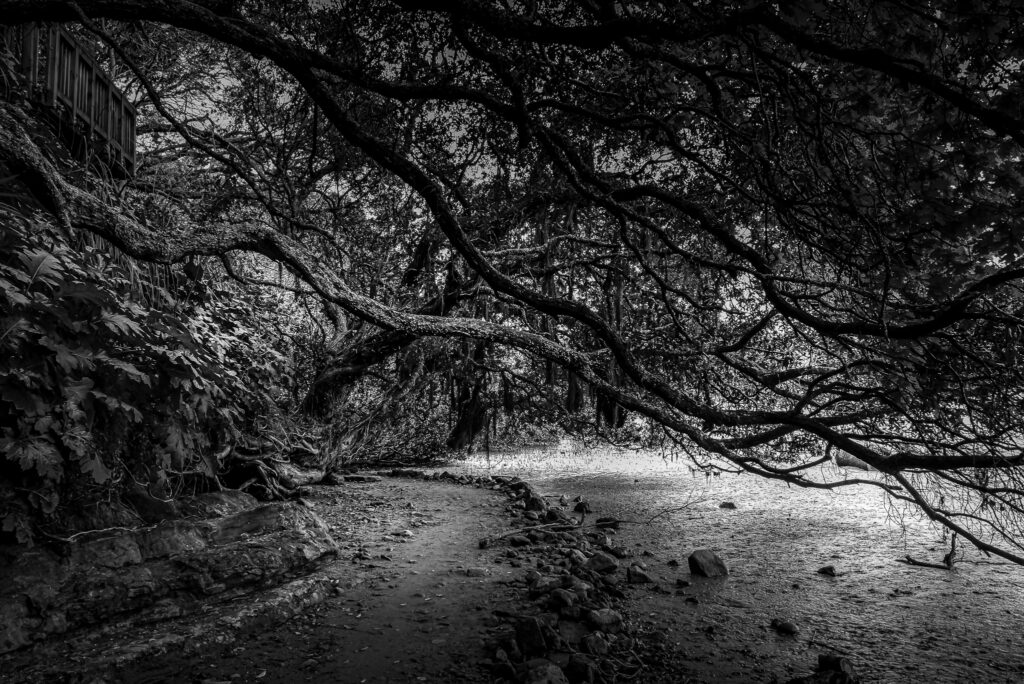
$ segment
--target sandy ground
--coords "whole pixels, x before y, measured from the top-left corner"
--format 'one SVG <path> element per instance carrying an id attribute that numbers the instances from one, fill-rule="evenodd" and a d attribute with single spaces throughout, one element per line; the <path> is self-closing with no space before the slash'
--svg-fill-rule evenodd
<path id="1" fill-rule="evenodd" d="M 317 571 L 329 577 L 335 588 L 325 601 L 268 630 L 222 638 L 194 654 L 175 650 L 137 660 L 97 680 L 87 663 L 106 649 L 126 647 L 124 635 L 88 641 L 94 651 L 58 656 L 82 661 L 81 675 L 68 674 L 67 662 L 54 664 L 53 676 L 47 676 L 48 663 L 37 661 L 63 652 L 59 648 L 25 653 L 19 657 L 31 676 L 20 677 L 17 670 L 0 671 L 0 682 L 72 681 L 81 684 L 167 682 L 337 682 L 397 683 L 412 682 L 492 682 L 496 640 L 510 632 L 509 622 L 494 612 L 536 615 L 545 608 L 529 600 L 525 580 L 529 568 L 559 562 L 557 549 L 541 544 L 512 550 L 505 539 L 480 550 L 479 539 L 498 536 L 527 521 L 511 516 L 505 492 L 445 481 L 385 477 L 377 481 L 310 487 L 307 500 L 329 526 L 342 551 Z M 646 668 L 628 678 L 635 682 L 774 682 L 810 672 L 816 657 L 815 646 L 776 633 L 765 624 L 750 624 L 753 610 L 723 590 L 729 580 L 690 578 L 685 557 L 673 558 L 645 546 L 648 536 L 642 526 L 624 526 L 614 538 L 616 547 L 633 552 L 623 563 L 646 566 L 657 584 L 621 585 L 626 598 L 615 603 L 635 644 L 623 658 L 643 660 Z M 202 614 L 158 624 L 159 630 L 185 630 L 204 618 Z M 778 656 L 795 648 L 807 668 L 779 668 Z M 239 599 L 248 606 L 263 600 L 259 593 Z M 17 658 L 6 663 L 17 668 Z"/>
<path id="2" fill-rule="evenodd" d="M 493 562 L 493 552 L 478 549 L 479 538 L 505 531 L 509 526 L 504 493 L 450 483 L 387 478 L 378 482 L 345 484 L 337 487 L 314 487 L 310 500 L 343 548 L 340 557 L 323 570 L 337 579 L 337 593 L 322 604 L 272 630 L 187 659 L 174 653 L 137 664 L 117 674 L 122 682 L 411 682 L 490 682 L 488 672 L 481 667 L 488 635 L 501 625 L 491 612 L 509 601 L 508 581 L 522 577 L 523 571 Z"/>

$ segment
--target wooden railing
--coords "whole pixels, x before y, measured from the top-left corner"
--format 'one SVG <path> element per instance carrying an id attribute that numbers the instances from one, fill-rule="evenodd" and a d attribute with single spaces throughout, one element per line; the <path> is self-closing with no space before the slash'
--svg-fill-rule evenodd
<path id="1" fill-rule="evenodd" d="M 77 142 L 84 143 L 84 148 L 99 155 L 116 176 L 133 176 L 135 172 L 136 110 L 88 51 L 62 26 L 21 25 L 2 29 L 3 42 L 23 77 L 31 99 L 51 108 L 62 123 L 70 124 Z"/>

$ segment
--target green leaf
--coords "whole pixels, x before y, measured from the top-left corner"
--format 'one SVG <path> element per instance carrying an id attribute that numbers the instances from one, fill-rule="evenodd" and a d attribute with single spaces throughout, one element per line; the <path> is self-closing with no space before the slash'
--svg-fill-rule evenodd
<path id="1" fill-rule="evenodd" d="M 0 439 L 0 452 L 6 453 L 8 459 L 18 463 L 24 471 L 34 470 L 42 477 L 56 481 L 61 480 L 63 462 L 63 458 L 54 444 L 47 436 L 20 440 Z"/>
<path id="2" fill-rule="evenodd" d="M 112 332 L 116 332 L 125 335 L 130 335 L 141 336 L 143 333 L 141 326 L 136 322 L 121 314 L 104 311 L 99 318 L 98 322 Z"/>

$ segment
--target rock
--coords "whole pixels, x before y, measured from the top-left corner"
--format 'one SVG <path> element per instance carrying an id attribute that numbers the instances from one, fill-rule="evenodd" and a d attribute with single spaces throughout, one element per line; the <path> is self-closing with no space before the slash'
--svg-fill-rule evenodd
<path id="1" fill-rule="evenodd" d="M 537 617 L 527 617 L 519 619 L 515 627 L 516 641 L 522 653 L 527 657 L 543 655 L 548 651 L 548 645 L 543 624 Z"/>
<path id="2" fill-rule="evenodd" d="M 837 575 L 836 571 L 833 565 L 827 565 L 816 570 L 818 574 L 834 577 Z"/>
<path id="3" fill-rule="evenodd" d="M 691 582 L 687 580 L 679 579 L 677 579 L 675 583 L 677 587 L 683 588 L 691 586 Z"/>
<path id="4" fill-rule="evenodd" d="M 637 565 L 631 565 L 627 570 L 627 581 L 631 584 L 637 584 L 652 583 L 656 580 L 644 569 Z"/>
<path id="5" fill-rule="evenodd" d="M 791 636 L 796 636 L 800 631 L 798 626 L 794 623 L 790 621 L 777 618 L 771 620 L 771 627 L 781 634 Z"/>
<path id="6" fill-rule="evenodd" d="M 691 574 L 706 577 L 715 577 L 728 575 L 728 570 L 725 564 L 714 551 L 707 549 L 699 549 L 692 552 L 688 559 L 689 567 Z"/>
<path id="7" fill-rule="evenodd" d="M 583 650 L 593 655 L 606 655 L 609 651 L 609 643 L 604 637 L 596 633 L 591 633 L 581 639 L 580 644 Z"/>
<path id="8" fill-rule="evenodd" d="M 563 510 L 558 508 L 549 508 L 545 515 L 545 522 L 568 522 L 569 518 Z"/>
<path id="9" fill-rule="evenodd" d="M 315 469 L 299 467 L 290 463 L 275 461 L 272 465 L 274 471 L 277 473 L 280 483 L 289 489 L 294 489 L 304 485 L 317 484 L 322 482 L 326 473 L 324 469 Z"/>
<path id="10" fill-rule="evenodd" d="M 586 563 L 584 567 L 597 573 L 604 574 L 615 572 L 619 566 L 618 562 L 614 558 L 603 552 L 596 552 Z"/>
<path id="11" fill-rule="evenodd" d="M 618 519 L 611 517 L 600 517 L 595 521 L 595 525 L 601 529 L 619 529 L 620 525 L 620 521 Z"/>
<path id="12" fill-rule="evenodd" d="M 587 563 L 588 559 L 585 554 L 581 551 L 577 549 L 573 549 L 569 552 L 568 557 L 574 565 L 584 565 Z"/>
<path id="13" fill-rule="evenodd" d="M 531 492 L 526 499 L 526 510 L 529 511 L 543 512 L 547 510 L 548 506 L 547 502 L 540 496 L 532 492 Z"/>
<path id="14" fill-rule="evenodd" d="M 484 577 L 488 574 L 487 569 L 482 567 L 471 567 L 466 570 L 465 573 L 467 577 L 475 578 Z"/>
<path id="15" fill-rule="evenodd" d="M 356 474 L 354 475 L 347 475 L 343 476 L 343 481 L 350 483 L 365 483 L 378 482 L 382 479 L 378 476 L 368 475 L 360 475 Z"/>
<path id="16" fill-rule="evenodd" d="M 540 576 L 533 584 L 531 588 L 531 595 L 535 597 L 543 595 L 563 586 L 563 582 L 559 577 L 545 576 Z"/>
<path id="17" fill-rule="evenodd" d="M 855 671 L 851 661 L 844 657 L 833 654 L 819 654 L 818 661 L 818 672 L 837 672 L 845 674 L 851 677 L 855 677 Z"/>
<path id="18" fill-rule="evenodd" d="M 603 609 L 591 610 L 587 612 L 586 617 L 588 621 L 594 628 L 610 634 L 614 634 L 621 630 L 623 621 L 621 615 L 612 609 L 604 608 Z"/>
<path id="19" fill-rule="evenodd" d="M 609 546 L 605 546 L 605 551 L 619 559 L 623 559 L 630 558 L 634 555 L 632 551 L 623 547 Z"/>
<path id="20" fill-rule="evenodd" d="M 560 637 L 567 643 L 573 645 L 580 644 L 591 631 L 582 623 L 574 620 L 566 619 L 558 622 L 558 632 Z"/>
<path id="21" fill-rule="evenodd" d="M 549 660 L 542 658 L 538 658 L 526 662 L 524 667 L 525 673 L 521 680 L 523 684 L 570 684 L 561 668 Z"/>
<path id="22" fill-rule="evenodd" d="M 732 510 L 736 510 L 737 508 L 736 504 L 732 502 L 722 502 L 719 506 L 720 509 Z"/>
<path id="23" fill-rule="evenodd" d="M 533 521 L 538 521 L 540 517 L 539 512 L 534 510 L 528 510 L 524 513 L 523 517 L 528 520 Z"/>
<path id="24" fill-rule="evenodd" d="M 527 546 L 531 544 L 531 540 L 527 537 L 523 535 L 516 535 L 509 537 L 509 546 L 518 547 Z"/>
<path id="25" fill-rule="evenodd" d="M 557 610 L 573 606 L 577 597 L 575 593 L 566 589 L 558 588 L 550 592 L 549 597 L 549 601 L 552 607 Z"/>
<path id="26" fill-rule="evenodd" d="M 590 658 L 584 655 L 576 653 L 570 656 L 568 664 L 565 671 L 570 681 L 576 684 L 591 684 L 601 679 L 600 671 L 597 664 Z"/>
<path id="27" fill-rule="evenodd" d="M 860 684 L 860 680 L 855 673 L 852 664 L 845 658 L 831 654 L 819 654 L 818 667 L 814 674 L 789 680 L 786 684 Z"/>

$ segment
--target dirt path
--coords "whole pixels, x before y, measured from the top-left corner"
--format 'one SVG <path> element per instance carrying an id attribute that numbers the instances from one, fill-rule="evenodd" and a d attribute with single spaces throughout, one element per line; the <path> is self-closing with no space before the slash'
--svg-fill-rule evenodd
<path id="1" fill-rule="evenodd" d="M 386 478 L 381 481 L 313 488 L 310 502 L 328 524 L 343 550 L 338 559 L 322 570 L 336 582 L 336 595 L 308 612 L 266 632 L 188 658 L 174 652 L 124 669 L 118 675 L 123 682 L 399 682 L 482 682 L 490 680 L 480 663 L 486 656 L 483 647 L 488 632 L 499 625 L 491 611 L 500 607 L 508 594 L 504 582 L 521 577 L 523 571 L 494 563 L 487 551 L 478 550 L 478 539 L 508 528 L 504 493 L 446 482 L 428 482 Z"/>

